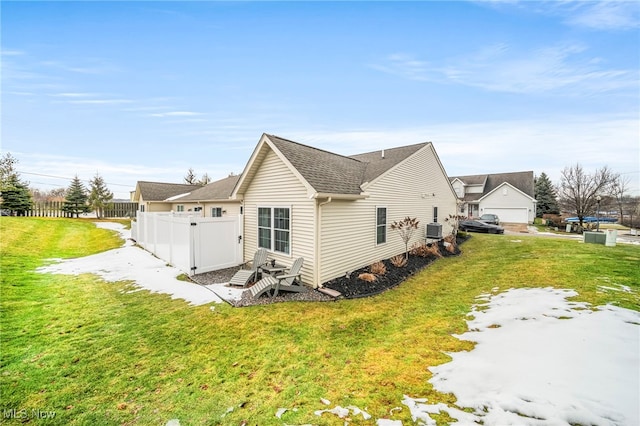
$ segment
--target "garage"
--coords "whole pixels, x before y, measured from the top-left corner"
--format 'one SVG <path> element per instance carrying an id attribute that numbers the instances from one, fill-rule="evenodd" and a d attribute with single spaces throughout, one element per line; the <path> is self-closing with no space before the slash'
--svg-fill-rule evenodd
<path id="1" fill-rule="evenodd" d="M 499 217 L 501 222 L 506 223 L 521 223 L 528 224 L 528 212 L 527 208 L 504 208 L 506 207 L 495 208 L 485 207 L 482 212 L 484 214 L 495 214 Z"/>

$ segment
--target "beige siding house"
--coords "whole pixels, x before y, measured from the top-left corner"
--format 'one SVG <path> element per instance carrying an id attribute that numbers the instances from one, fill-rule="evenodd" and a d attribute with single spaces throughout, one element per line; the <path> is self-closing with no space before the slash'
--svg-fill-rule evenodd
<path id="1" fill-rule="evenodd" d="M 203 186 L 199 185 L 180 184 L 140 181 L 136 184 L 136 189 L 132 194 L 132 201 L 139 203 L 139 211 L 146 212 L 161 212 L 192 213 L 197 216 L 208 217 L 236 216 L 240 214 L 241 203 L 237 200 L 233 200 L 229 198 L 233 189 L 239 178 L 233 175 Z"/>
<path id="2" fill-rule="evenodd" d="M 171 211 L 183 213 L 193 212 L 193 213 L 203 217 L 217 217 L 236 216 L 240 214 L 240 209 L 241 205 L 239 201 L 229 199 L 232 191 L 240 176 L 234 175 L 229 176 L 229 177 L 201 186 L 189 193 L 176 196 L 169 199 L 171 206 Z"/>
<path id="3" fill-rule="evenodd" d="M 295 258 L 304 257 L 302 281 L 316 288 L 327 281 L 372 263 L 404 252 L 405 247 L 399 235 L 390 229 L 389 225 L 408 216 L 420 220 L 420 227 L 412 242 L 425 241 L 427 223 L 442 223 L 444 236 L 452 231 L 444 219 L 455 212 L 457 197 L 431 143 L 424 143 L 350 156 L 342 156 L 271 135 L 263 134 L 233 192 L 231 197 L 242 202 L 244 213 L 244 259 L 249 261 L 259 246 L 270 250 L 270 257 L 288 266 Z"/>
<path id="4" fill-rule="evenodd" d="M 171 203 L 166 200 L 170 198 L 181 195 L 185 195 L 193 191 L 202 187 L 198 185 L 179 184 L 143 181 L 137 181 L 136 188 L 131 194 L 131 201 L 139 204 L 138 211 L 145 212 L 167 212 L 171 211 L 172 207 Z"/>

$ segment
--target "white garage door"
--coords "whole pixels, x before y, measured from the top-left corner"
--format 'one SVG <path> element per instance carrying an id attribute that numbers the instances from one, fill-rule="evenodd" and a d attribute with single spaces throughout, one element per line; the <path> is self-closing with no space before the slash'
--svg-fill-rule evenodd
<path id="1" fill-rule="evenodd" d="M 499 217 L 501 222 L 508 223 L 528 223 L 528 213 L 527 208 L 484 208 L 482 213 L 487 214 L 495 214 Z"/>

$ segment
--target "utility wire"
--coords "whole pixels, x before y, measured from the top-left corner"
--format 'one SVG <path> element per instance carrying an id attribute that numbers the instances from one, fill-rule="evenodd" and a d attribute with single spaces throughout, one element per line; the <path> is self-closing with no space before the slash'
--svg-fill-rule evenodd
<path id="1" fill-rule="evenodd" d="M 64 177 L 51 175 L 36 173 L 30 172 L 18 171 L 18 173 L 22 174 L 38 176 L 45 177 L 60 179 L 71 181 L 74 179 L 72 178 Z M 105 184 L 110 185 L 116 186 L 131 187 L 131 185 L 113 183 L 105 182 Z M 83 179 L 79 179 L 84 182 L 88 183 L 92 182 L 89 180 Z"/>

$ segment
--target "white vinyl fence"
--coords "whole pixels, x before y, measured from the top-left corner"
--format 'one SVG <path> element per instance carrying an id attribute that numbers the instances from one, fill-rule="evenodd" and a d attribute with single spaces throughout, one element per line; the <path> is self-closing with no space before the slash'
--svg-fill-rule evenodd
<path id="1" fill-rule="evenodd" d="M 234 266 L 241 264 L 243 256 L 242 249 L 243 245 L 241 239 L 243 222 L 241 216 L 216 218 L 206 217 L 177 215 L 170 213 L 160 213 L 138 212 L 137 221 L 132 223 L 131 234 L 133 239 L 142 247 L 168 263 L 190 275 L 202 273 Z"/>

